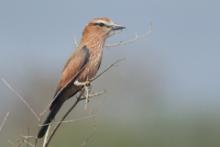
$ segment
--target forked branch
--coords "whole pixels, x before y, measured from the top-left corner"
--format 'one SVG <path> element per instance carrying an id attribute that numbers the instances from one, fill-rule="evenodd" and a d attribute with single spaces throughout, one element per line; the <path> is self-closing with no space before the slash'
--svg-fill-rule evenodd
<path id="1" fill-rule="evenodd" d="M 68 110 L 61 119 L 61 121 L 57 123 L 57 124 L 53 131 L 52 131 L 50 136 L 48 138 L 48 135 L 45 135 L 44 142 L 44 146 L 42 147 L 48 147 L 48 146 L 50 143 L 52 139 L 63 122 L 65 122 L 65 120 L 66 118 L 77 105 L 80 101 L 86 100 L 86 96 L 84 96 L 84 90 L 82 90 L 74 103 Z M 95 80 L 101 76 L 106 72 L 109 70 L 118 63 L 122 61 L 124 59 L 119 59 L 121 60 L 118 60 L 105 69 L 104 71 L 99 74 L 94 78 L 89 81 L 91 82 Z M 91 98 L 97 96 L 98 96 L 104 93 L 104 91 L 102 91 L 98 93 L 94 93 L 90 95 L 89 94 L 89 98 Z M 46 133 L 49 134 L 49 128 Z M 53 122 L 49 124 L 50 126 Z"/>

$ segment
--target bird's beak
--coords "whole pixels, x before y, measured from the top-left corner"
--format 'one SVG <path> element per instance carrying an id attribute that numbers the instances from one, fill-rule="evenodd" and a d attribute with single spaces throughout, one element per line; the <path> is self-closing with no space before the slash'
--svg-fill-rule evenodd
<path id="1" fill-rule="evenodd" d="M 127 27 L 116 24 L 113 24 L 112 26 L 112 30 L 122 30 L 126 28 Z"/>

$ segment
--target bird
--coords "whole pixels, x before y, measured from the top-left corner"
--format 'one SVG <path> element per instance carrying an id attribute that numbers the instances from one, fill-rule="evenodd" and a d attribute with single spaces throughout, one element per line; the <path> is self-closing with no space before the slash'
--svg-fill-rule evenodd
<path id="1" fill-rule="evenodd" d="M 98 18 L 94 18 L 87 23 L 83 31 L 82 36 L 78 45 L 75 50 L 67 61 L 62 71 L 60 79 L 58 83 L 56 91 L 49 109 L 49 113 L 40 128 L 38 132 L 37 138 L 42 138 L 45 134 L 47 130 L 49 125 L 54 119 L 56 115 L 66 100 L 72 97 L 82 90 L 87 80 L 95 77 L 100 67 L 102 59 L 103 51 L 104 46 L 107 38 L 108 38 L 117 32 L 126 28 L 127 27 L 114 23 L 112 19 L 105 17 L 100 17 Z"/>

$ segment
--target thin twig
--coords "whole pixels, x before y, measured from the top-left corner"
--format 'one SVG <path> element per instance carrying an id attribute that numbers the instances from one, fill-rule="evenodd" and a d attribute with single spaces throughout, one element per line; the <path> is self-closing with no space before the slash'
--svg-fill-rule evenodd
<path id="1" fill-rule="evenodd" d="M 52 124 L 66 123 L 70 123 L 79 121 L 92 118 L 96 116 L 97 115 L 88 115 L 90 116 L 81 117 L 77 119 L 75 119 L 60 121 L 52 122 L 48 124 L 44 124 L 38 126 L 41 126 L 39 127 L 44 126 Z"/>
<path id="2" fill-rule="evenodd" d="M 77 119 L 67 120 L 62 121 L 61 123 L 70 123 L 79 121 L 87 119 L 93 118 L 97 115 L 90 115 L 88 116 L 82 117 Z M 57 121 L 56 123 L 58 123 Z"/>
<path id="3" fill-rule="evenodd" d="M 152 31 L 152 23 L 150 23 L 148 27 L 148 31 L 145 33 L 141 35 L 135 35 L 135 37 L 127 40 L 116 42 L 118 43 L 114 43 L 105 45 L 106 48 L 110 48 L 120 46 L 129 44 L 141 39 L 145 38 L 151 35 Z"/>
<path id="4" fill-rule="evenodd" d="M 55 121 L 50 123 L 44 124 L 40 124 L 39 127 L 40 127 L 52 124 L 67 123 L 69 123 L 79 121 L 86 119 L 92 118 L 96 116 L 97 115 L 88 115 L 90 116 L 81 117 L 77 119 L 66 120 L 62 121 Z M 89 98 L 98 96 L 103 94 L 104 93 L 106 92 L 104 90 L 99 92 L 89 94 Z M 84 97 L 81 97 L 80 100 L 81 101 L 86 99 L 85 95 Z M 32 137 L 31 135 L 30 137 Z"/>
<path id="5" fill-rule="evenodd" d="M 35 142 L 36 137 L 34 136 L 27 136 L 21 135 L 22 140 L 27 142 L 23 142 L 26 143 L 27 146 L 31 146 L 36 147 L 36 144 L 33 144 L 29 142 L 31 141 L 29 140 L 34 139 Z"/>
<path id="6" fill-rule="evenodd" d="M 48 128 L 45 135 L 43 143 L 43 147 L 46 147 L 46 145 L 48 141 L 49 134 L 51 126 L 51 124 L 49 124 Z"/>
<path id="7" fill-rule="evenodd" d="M 23 139 L 23 142 L 28 146 L 34 147 L 36 146 L 25 139 Z"/>
<path id="8" fill-rule="evenodd" d="M 52 103 L 53 103 L 54 99 L 52 99 L 45 108 L 39 115 L 40 117 L 44 115 L 48 110 Z"/>
<path id="9" fill-rule="evenodd" d="M 0 126 L 0 133 L 1 131 L 5 125 L 7 120 L 10 113 L 11 112 L 7 112 L 6 115 L 5 115 L 3 120 Z"/>
<path id="10" fill-rule="evenodd" d="M 76 107 L 79 102 L 86 99 L 86 97 L 82 97 L 82 96 L 84 92 L 85 91 L 81 91 L 80 95 L 79 95 L 74 103 L 68 110 L 64 115 L 61 120 L 62 121 L 58 122 L 57 126 L 55 128 L 52 132 L 49 138 L 48 139 L 48 140 L 44 147 L 48 147 L 48 146 L 52 139 L 55 134 L 63 122 L 64 122 L 66 121 L 64 121 L 71 111 Z M 104 93 L 104 91 L 101 92 L 97 93 L 95 93 L 93 94 L 88 97 L 96 96 L 100 95 Z M 66 122 L 67 122 L 71 122 L 67 120 Z"/>
<path id="11" fill-rule="evenodd" d="M 79 96 L 79 98 L 78 96 L 76 100 L 72 106 L 65 114 L 62 118 L 60 123 L 58 123 L 54 130 L 52 132 L 48 139 L 47 144 L 46 142 L 45 147 L 49 147 L 48 146 L 52 139 L 55 134 L 61 125 L 63 120 L 65 120 L 65 119 L 69 114 L 77 105 L 81 100 L 80 97 L 82 96 L 83 92 L 81 92 Z"/>
<path id="12" fill-rule="evenodd" d="M 126 59 L 122 58 L 124 59 L 119 59 L 117 60 L 109 66 L 103 71 L 97 75 L 97 76 L 91 79 L 90 78 L 90 82 L 91 82 L 102 76 L 102 75 L 114 66 L 120 62 L 124 61 Z"/>
<path id="13" fill-rule="evenodd" d="M 89 94 L 89 98 L 95 97 L 101 95 L 107 91 L 103 90 L 102 91 Z M 82 100 L 86 99 L 86 97 L 81 97 L 81 101 Z"/>
<path id="14" fill-rule="evenodd" d="M 5 85 L 5 86 L 9 88 L 9 90 L 15 94 L 27 107 L 35 117 L 38 121 L 40 121 L 40 117 L 38 115 L 35 111 L 25 99 L 11 86 L 8 81 L 3 78 L 1 79 L 2 81 Z"/>

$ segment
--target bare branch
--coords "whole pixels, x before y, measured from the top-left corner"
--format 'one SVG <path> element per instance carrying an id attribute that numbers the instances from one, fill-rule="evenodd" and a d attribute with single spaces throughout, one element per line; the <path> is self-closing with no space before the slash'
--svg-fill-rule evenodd
<path id="1" fill-rule="evenodd" d="M 43 147 L 46 147 L 46 145 L 48 141 L 49 134 L 51 126 L 51 124 L 49 124 L 48 128 L 45 135 L 43 143 Z"/>
<path id="2" fill-rule="evenodd" d="M 23 139 L 23 141 L 26 145 L 31 147 L 35 147 L 36 146 L 28 141 L 29 140 Z"/>
<path id="3" fill-rule="evenodd" d="M 86 97 L 82 97 L 82 96 L 84 92 L 85 91 L 81 91 L 80 95 L 78 96 L 76 100 L 72 106 L 73 107 L 70 107 L 66 113 L 65 113 L 60 122 L 56 122 L 54 123 L 58 123 L 54 130 L 52 132 L 49 138 L 48 139 L 48 140 L 44 147 L 48 147 L 48 146 L 52 139 L 55 134 L 61 125 L 63 123 L 67 123 L 77 121 L 75 120 L 70 120 L 64 121 L 71 111 L 76 107 L 79 102 L 86 99 Z M 104 93 L 104 91 L 97 93 L 95 93 L 89 96 L 90 98 L 96 96 L 100 95 Z M 89 116 L 86 118 L 90 117 L 94 117 L 92 116 Z"/>
<path id="4" fill-rule="evenodd" d="M 98 74 L 95 78 L 91 79 L 90 78 L 90 82 L 91 82 L 99 78 L 100 77 L 106 72 L 114 66 L 120 62 L 126 59 L 119 59 L 117 60 L 112 64 L 105 69 L 105 70 Z"/>
<path id="5" fill-rule="evenodd" d="M 82 118 L 68 120 L 60 121 L 52 122 L 48 124 L 39 125 L 40 127 L 43 126 L 55 124 L 64 123 L 70 123 L 79 121 L 92 118 L 96 116 L 97 115 L 88 115 L 90 116 L 80 117 Z"/>
<path id="6" fill-rule="evenodd" d="M 1 79 L 2 81 L 5 85 L 5 86 L 9 88 L 9 90 L 15 94 L 27 107 L 35 117 L 38 121 L 40 121 L 40 117 L 38 115 L 35 111 L 25 99 L 11 86 L 8 81 L 3 78 Z"/>
<path id="7" fill-rule="evenodd" d="M 1 131 L 5 125 L 7 120 L 10 113 L 11 112 L 7 112 L 6 115 L 5 115 L 3 120 L 0 126 L 0 133 Z"/>
<path id="8" fill-rule="evenodd" d="M 62 118 L 60 123 L 58 123 L 54 130 L 52 132 L 49 138 L 48 139 L 48 140 L 44 147 L 48 147 L 48 146 L 52 139 L 55 134 L 61 125 L 63 120 L 65 120 L 65 119 L 69 114 L 77 105 L 81 100 L 80 99 L 81 95 L 82 97 L 83 92 L 81 92 L 79 96 L 78 98 L 77 96 L 77 98 L 73 105 L 72 106 L 65 114 Z"/>
<path id="9" fill-rule="evenodd" d="M 54 100 L 55 99 L 52 99 L 45 108 L 39 115 L 40 117 L 44 115 L 48 110 Z"/>
<path id="10" fill-rule="evenodd" d="M 39 127 L 40 127 L 52 124 L 67 123 L 75 122 L 78 121 L 91 118 L 95 117 L 95 115 L 88 115 L 90 116 L 81 117 L 77 119 L 66 120 L 62 121 L 57 121 L 46 124 L 40 124 Z M 95 97 L 103 94 L 104 93 L 106 92 L 103 90 L 102 91 L 94 93 L 89 94 L 89 98 Z M 84 97 L 81 97 L 80 100 L 81 101 L 86 99 L 85 95 Z M 32 136 L 22 136 L 25 137 L 34 137 Z"/>
<path id="11" fill-rule="evenodd" d="M 89 94 L 89 98 L 95 97 L 101 95 L 105 93 L 105 90 L 102 90 L 102 91 Z M 86 99 L 85 95 L 84 97 L 81 97 L 80 99 L 81 101 Z"/>
<path id="12" fill-rule="evenodd" d="M 147 37 L 151 35 L 152 31 L 152 23 L 150 23 L 148 27 L 148 31 L 145 33 L 141 35 L 137 35 L 137 34 L 132 38 L 127 40 L 116 42 L 118 43 L 114 43 L 105 45 L 106 48 L 110 48 L 120 46 L 129 44 L 135 42 L 139 40 Z"/>
<path id="13" fill-rule="evenodd" d="M 62 121 L 61 123 L 69 123 L 75 122 L 87 119 L 93 118 L 97 115 L 90 115 L 88 116 L 82 117 L 77 119 L 67 120 Z M 61 122 L 54 122 L 56 123 L 60 123 Z"/>

